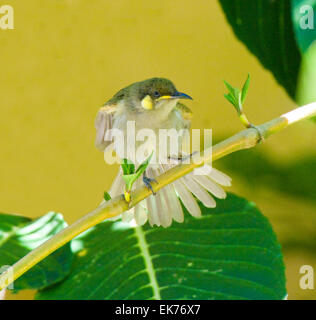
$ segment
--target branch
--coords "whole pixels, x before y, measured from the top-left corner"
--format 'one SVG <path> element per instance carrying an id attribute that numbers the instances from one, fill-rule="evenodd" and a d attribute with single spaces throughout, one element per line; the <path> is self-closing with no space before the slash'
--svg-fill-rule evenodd
<path id="1" fill-rule="evenodd" d="M 221 142 L 200 154 L 195 156 L 193 160 L 190 164 L 179 164 L 156 178 L 158 184 L 155 184 L 155 192 L 176 180 L 197 168 L 205 164 L 223 157 L 231 153 L 256 146 L 261 139 L 265 140 L 271 135 L 279 131 L 296 122 L 316 115 L 316 102 L 315 102 L 296 109 L 270 121 L 256 127 L 244 130 Z M 0 277 L 0 291 L 22 275 L 50 254 L 86 230 L 105 220 L 116 216 L 133 207 L 138 203 L 150 195 L 152 193 L 145 186 L 141 186 L 131 193 L 132 201 L 128 204 L 125 200 L 123 195 L 114 198 L 107 202 L 103 203 L 98 207 L 55 235 L 38 247 L 33 250 L 13 265 L 13 280 L 11 276 L 12 272 L 6 271 Z"/>

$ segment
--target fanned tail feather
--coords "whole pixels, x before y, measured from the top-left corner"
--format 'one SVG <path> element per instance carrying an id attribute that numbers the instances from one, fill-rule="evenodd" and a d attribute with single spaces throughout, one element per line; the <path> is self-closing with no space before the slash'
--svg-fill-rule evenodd
<path id="1" fill-rule="evenodd" d="M 155 195 L 151 195 L 139 203 L 134 207 L 122 214 L 122 221 L 129 222 L 134 219 L 137 225 L 143 225 L 148 221 L 151 226 L 155 225 L 160 226 L 167 227 L 171 225 L 173 220 L 180 223 L 184 220 L 183 210 L 179 198 L 184 206 L 191 215 L 195 217 L 201 217 L 201 211 L 196 199 L 201 201 L 203 205 L 210 208 L 214 208 L 216 204 L 215 200 L 212 195 L 221 199 L 225 198 L 226 194 L 220 185 L 227 186 L 231 186 L 231 178 L 218 170 L 212 168 L 206 175 L 196 175 L 192 172 L 159 190 Z M 124 189 L 124 182 L 122 178 L 122 171 L 120 170 L 113 183 L 109 193 L 113 197 L 123 193 Z M 173 165 L 160 165 L 157 167 L 149 166 L 147 169 L 147 176 L 153 178 L 170 169 Z M 133 189 L 142 185 L 142 179 L 140 179 L 134 184 Z"/>

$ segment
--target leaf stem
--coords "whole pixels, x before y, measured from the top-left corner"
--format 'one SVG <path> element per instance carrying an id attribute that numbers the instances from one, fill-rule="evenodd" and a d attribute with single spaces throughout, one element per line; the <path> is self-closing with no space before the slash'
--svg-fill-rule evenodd
<path id="1" fill-rule="evenodd" d="M 246 113 L 241 112 L 239 116 L 239 118 L 244 126 L 247 128 L 250 128 L 251 126 L 251 124 L 245 114 Z"/>
<path id="2" fill-rule="evenodd" d="M 242 131 L 206 150 L 200 154 L 194 155 L 190 164 L 179 164 L 156 178 L 158 184 L 155 184 L 155 191 L 160 189 L 199 167 L 205 164 L 223 157 L 231 153 L 256 146 L 263 136 L 264 140 L 271 135 L 282 130 L 291 124 L 296 122 L 316 115 L 316 102 L 315 102 L 296 109 L 270 121 L 256 127 L 258 129 L 250 128 Z M 22 275 L 50 254 L 65 244 L 84 231 L 107 219 L 118 215 L 129 209 L 152 194 L 145 186 L 141 186 L 131 193 L 131 202 L 127 203 L 122 195 L 103 203 L 98 207 L 55 235 L 44 243 L 33 250 L 13 265 L 13 280 L 11 276 L 12 272 L 7 271 L 0 275 L 0 291 Z"/>

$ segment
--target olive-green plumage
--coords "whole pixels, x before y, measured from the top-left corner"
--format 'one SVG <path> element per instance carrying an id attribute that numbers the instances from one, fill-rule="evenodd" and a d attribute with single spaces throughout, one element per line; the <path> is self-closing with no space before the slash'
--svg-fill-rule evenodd
<path id="1" fill-rule="evenodd" d="M 159 96 L 165 96 L 170 95 L 170 96 L 174 95 L 177 91 L 174 85 L 170 80 L 163 78 L 152 78 L 146 80 L 134 83 L 122 89 L 115 94 L 106 104 L 114 104 L 118 103 L 121 99 L 126 99 L 126 101 L 130 101 L 135 99 L 139 100 L 143 99 L 147 94 L 153 99 L 157 98 L 159 93 Z"/>
<path id="2" fill-rule="evenodd" d="M 97 132 L 96 145 L 100 150 L 104 150 L 112 141 L 108 138 L 110 129 L 117 129 L 127 135 L 126 128 L 129 121 L 135 121 L 136 132 L 142 129 L 150 128 L 158 133 L 159 129 L 174 129 L 179 130 L 189 128 L 192 111 L 189 108 L 179 102 L 180 99 L 193 99 L 184 93 L 178 92 L 174 84 L 169 80 L 165 78 L 152 78 L 146 80 L 134 83 L 120 90 L 109 100 L 105 104 L 98 113 L 96 120 L 96 126 Z"/>

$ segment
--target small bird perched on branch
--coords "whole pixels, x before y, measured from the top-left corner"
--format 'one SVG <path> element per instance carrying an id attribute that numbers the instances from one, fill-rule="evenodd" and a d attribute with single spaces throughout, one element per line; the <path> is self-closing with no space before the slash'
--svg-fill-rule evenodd
<path id="1" fill-rule="evenodd" d="M 191 110 L 178 101 L 182 99 L 193 99 L 186 94 L 179 92 L 170 80 L 162 78 L 152 78 L 147 80 L 134 83 L 119 91 L 99 110 L 95 121 L 96 133 L 95 143 L 97 148 L 105 153 L 115 151 L 120 158 L 126 158 L 139 165 L 144 159 L 137 161 L 131 151 L 126 151 L 127 145 L 122 154 L 120 142 L 116 142 L 113 129 L 120 130 L 126 142 L 129 137 L 128 122 L 133 120 L 136 135 L 145 129 L 149 129 L 158 135 L 160 129 L 174 129 L 182 133 L 177 137 L 180 148 L 178 154 L 174 154 L 168 149 L 168 159 L 182 158 L 181 148 L 189 138 L 188 131 L 192 114 Z M 138 225 L 142 225 L 148 220 L 150 224 L 166 227 L 170 226 L 173 220 L 182 223 L 184 218 L 183 211 L 179 199 L 180 198 L 183 204 L 192 216 L 197 217 L 201 216 L 201 211 L 197 203 L 196 198 L 200 200 L 206 207 L 215 207 L 216 203 L 211 194 L 218 198 L 225 198 L 227 193 L 218 185 L 230 186 L 232 180 L 228 176 L 213 168 L 207 175 L 197 175 L 192 172 L 168 185 L 150 196 L 122 215 L 123 220 L 128 221 L 134 218 Z M 163 163 L 156 159 L 150 163 L 143 176 L 143 183 L 153 191 L 152 186 L 155 182 L 155 177 L 171 168 L 175 163 Z M 110 196 L 114 197 L 124 192 L 124 182 L 122 178 L 122 171 L 120 170 L 109 192 Z M 144 157 L 149 156 L 159 144 L 147 139 L 147 141 L 135 141 L 135 148 L 143 147 Z M 139 187 L 142 181 L 137 180 L 134 187 Z"/>

